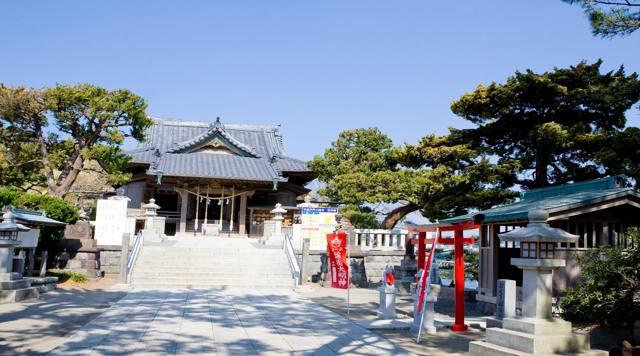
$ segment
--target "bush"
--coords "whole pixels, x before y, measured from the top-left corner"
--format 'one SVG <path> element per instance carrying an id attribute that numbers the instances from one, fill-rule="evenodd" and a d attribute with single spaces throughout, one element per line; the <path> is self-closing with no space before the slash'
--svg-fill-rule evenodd
<path id="1" fill-rule="evenodd" d="M 620 326 L 626 326 L 633 325 L 634 321 L 640 318 L 640 228 L 632 227 L 622 236 L 623 246 L 600 245 L 583 253 L 574 253 L 572 257 L 577 260 L 582 269 L 583 280 L 579 285 L 569 288 L 565 296 L 561 298 L 560 305 L 563 318 L 573 321 L 583 321 Z"/>
<path id="2" fill-rule="evenodd" d="M 90 282 L 89 278 L 85 274 L 81 273 L 76 273 L 69 271 L 61 271 L 59 272 L 46 272 L 46 276 L 54 277 L 58 277 L 58 283 L 63 283 L 69 280 L 76 283 L 82 283 L 82 284 Z"/>

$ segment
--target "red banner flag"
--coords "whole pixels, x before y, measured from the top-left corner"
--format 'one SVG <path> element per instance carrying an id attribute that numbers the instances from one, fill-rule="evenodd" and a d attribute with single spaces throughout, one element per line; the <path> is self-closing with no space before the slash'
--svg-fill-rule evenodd
<path id="1" fill-rule="evenodd" d="M 420 313 L 422 312 L 423 303 L 427 284 L 429 284 L 431 279 L 429 275 L 431 264 L 434 257 L 436 245 L 437 245 L 440 234 L 438 230 L 435 238 L 427 260 L 426 259 L 422 277 L 420 277 L 421 282 L 422 281 L 419 292 L 418 297 L 418 301 L 417 312 Z"/>
<path id="2" fill-rule="evenodd" d="M 341 233 L 339 234 L 326 234 L 331 274 L 331 286 L 334 288 L 347 289 L 350 282 L 349 273 L 349 269 L 347 261 L 347 233 Z"/>

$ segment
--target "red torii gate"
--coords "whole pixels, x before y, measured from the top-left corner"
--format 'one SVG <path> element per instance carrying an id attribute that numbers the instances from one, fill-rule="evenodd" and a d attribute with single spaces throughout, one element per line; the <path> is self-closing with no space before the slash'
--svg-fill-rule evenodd
<path id="1" fill-rule="evenodd" d="M 426 232 L 438 232 L 438 244 L 454 245 L 454 262 L 455 300 L 455 322 L 450 329 L 455 332 L 462 332 L 467 330 L 468 326 L 464 324 L 464 254 L 463 245 L 476 243 L 473 238 L 463 238 L 463 231 L 479 228 L 479 222 L 472 220 L 457 223 L 437 224 L 417 225 L 410 222 L 405 222 L 408 232 L 418 232 L 418 239 L 411 239 L 411 244 L 418 244 L 418 270 L 425 267 L 426 249 L 426 243 L 433 244 L 434 239 L 426 239 Z M 454 238 L 441 238 L 441 231 L 454 231 Z M 425 276 L 428 271 L 425 271 Z"/>

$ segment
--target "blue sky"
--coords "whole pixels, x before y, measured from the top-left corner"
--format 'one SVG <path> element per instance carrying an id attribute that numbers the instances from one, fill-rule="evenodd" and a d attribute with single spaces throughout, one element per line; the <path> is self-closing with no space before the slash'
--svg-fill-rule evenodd
<path id="1" fill-rule="evenodd" d="M 218 115 L 223 122 L 280 125 L 286 150 L 292 157 L 307 160 L 324 152 L 343 130 L 362 127 L 377 127 L 397 144 L 413 143 L 429 133 L 447 134 L 447 126 L 463 128 L 471 125 L 450 112 L 450 102 L 481 83 L 503 82 L 517 70 L 548 71 L 602 58 L 604 70 L 613 70 L 624 64 L 628 74 L 640 71 L 639 33 L 611 40 L 593 37 L 581 9 L 555 0 L 517 1 L 454 1 L 298 0 L 232 0 L 224 1 L 1 1 L 0 81 L 8 85 L 47 86 L 62 84 L 88 83 L 112 89 L 127 88 L 148 100 L 150 116 L 213 122 Z M 640 126 L 638 111 L 628 112 L 628 125 Z"/>

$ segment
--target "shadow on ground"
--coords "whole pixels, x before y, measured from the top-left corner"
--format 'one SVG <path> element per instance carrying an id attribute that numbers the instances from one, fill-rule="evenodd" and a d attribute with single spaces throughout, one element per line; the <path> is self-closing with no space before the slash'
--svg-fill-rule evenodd
<path id="1" fill-rule="evenodd" d="M 39 299 L 27 301 L 21 303 L 0 305 L 0 355 L 43 355 L 61 343 L 73 333 L 92 320 L 105 310 L 125 296 L 125 292 L 95 289 L 58 289 L 41 295 Z"/>

